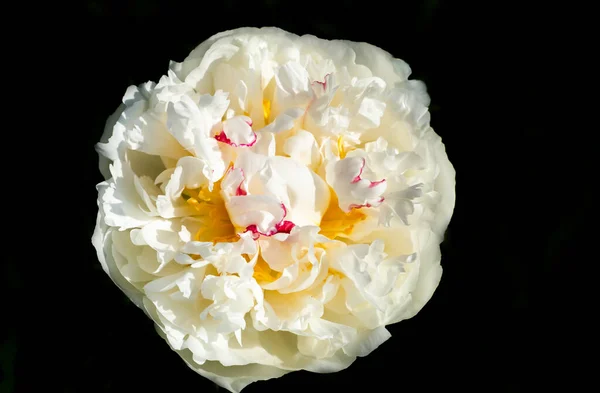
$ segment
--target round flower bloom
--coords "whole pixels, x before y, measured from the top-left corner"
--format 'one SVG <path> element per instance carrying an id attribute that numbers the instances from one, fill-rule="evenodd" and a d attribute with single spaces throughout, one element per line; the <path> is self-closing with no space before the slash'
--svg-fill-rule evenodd
<path id="1" fill-rule="evenodd" d="M 244 28 L 217 34 L 197 47 L 182 63 L 171 63 L 166 77 L 127 89 L 121 106 L 111 118 L 97 148 L 105 181 L 97 185 L 99 212 L 93 242 L 102 266 L 118 286 L 156 322 L 157 330 L 192 369 L 234 393 L 253 382 L 278 377 L 292 371 L 334 372 L 346 368 L 359 356 L 366 356 L 391 336 L 385 326 L 414 316 L 431 297 L 442 275 L 439 246 L 452 214 L 455 200 L 455 173 L 439 136 L 429 127 L 428 96 L 422 83 L 408 79 L 411 70 L 406 63 L 367 43 L 322 40 L 312 36 L 297 36 L 275 28 Z"/>

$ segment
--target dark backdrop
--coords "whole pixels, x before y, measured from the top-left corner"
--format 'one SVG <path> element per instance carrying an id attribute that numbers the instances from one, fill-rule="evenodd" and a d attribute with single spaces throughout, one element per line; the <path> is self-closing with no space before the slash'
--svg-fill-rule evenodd
<path id="1" fill-rule="evenodd" d="M 54 125 L 62 130 L 51 140 L 64 151 L 67 178 L 60 179 L 61 189 L 70 195 L 69 208 L 61 218 L 67 229 L 44 228 L 54 240 L 51 258 L 64 269 L 53 270 L 45 279 L 53 289 L 35 292 L 35 315 L 16 315 L 2 346 L 2 379 L 7 391 L 26 392 L 198 392 L 215 390 L 214 384 L 192 372 L 154 331 L 151 321 L 122 295 L 102 271 L 90 242 L 97 212 L 95 184 L 101 181 L 94 144 L 99 140 L 106 118 L 116 109 L 127 86 L 161 78 L 171 60 L 181 61 L 199 42 L 220 31 L 245 26 L 277 26 L 294 33 L 369 42 L 410 63 L 414 78 L 426 82 L 431 98 L 431 125 L 442 137 L 457 174 L 457 205 L 442 248 L 444 273 L 434 297 L 416 317 L 388 327 L 393 337 L 368 357 L 357 360 L 350 368 L 335 374 L 292 373 L 280 379 L 249 385 L 244 393 L 296 391 L 430 391 L 523 392 L 532 381 L 541 386 L 535 370 L 553 363 L 545 360 L 557 347 L 547 345 L 538 323 L 545 306 L 536 301 L 533 287 L 552 288 L 568 258 L 573 257 L 575 230 L 583 219 L 583 209 L 573 205 L 568 214 L 553 214 L 561 197 L 551 183 L 562 175 L 552 156 L 555 135 L 539 121 L 546 109 L 541 105 L 539 68 L 548 59 L 543 53 L 545 39 L 538 22 L 544 18 L 544 8 L 503 2 L 415 1 L 393 3 L 358 1 L 330 2 L 268 0 L 171 2 L 167 1 L 89 1 L 84 1 L 64 15 L 63 38 L 57 43 L 66 49 L 55 78 L 70 74 L 56 86 L 75 92 L 67 102 L 56 102 L 77 121 Z M 29 288 L 29 263 L 5 264 L 8 289 L 17 293 Z"/>

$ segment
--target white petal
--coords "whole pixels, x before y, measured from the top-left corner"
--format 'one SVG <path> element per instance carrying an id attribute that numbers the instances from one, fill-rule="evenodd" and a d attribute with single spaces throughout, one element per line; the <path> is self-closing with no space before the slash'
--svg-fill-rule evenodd
<path id="1" fill-rule="evenodd" d="M 439 245 L 441 239 L 433 231 L 423 230 L 419 235 L 419 250 L 417 262 L 419 267 L 418 272 L 417 281 L 413 283 L 412 287 L 407 286 L 410 291 L 413 287 L 412 294 L 412 301 L 408 306 L 406 312 L 402 317 L 402 319 L 412 318 L 431 298 L 441 279 L 443 269 L 440 264 L 441 256 Z M 398 322 L 396 320 L 392 323 Z"/>
<path id="2" fill-rule="evenodd" d="M 121 147 L 124 143 L 125 138 L 124 135 L 125 127 L 121 124 L 117 123 L 126 106 L 122 105 L 107 119 L 104 131 L 99 143 L 94 146 L 99 156 L 99 169 L 105 179 L 109 179 L 111 176 L 109 168 L 110 163 L 118 158 Z"/>
<path id="3" fill-rule="evenodd" d="M 252 147 L 257 141 L 257 134 L 252 129 L 252 122 L 250 118 L 246 116 L 236 116 L 223 122 L 223 128 L 221 132 L 217 133 L 215 137 L 219 142 L 227 144 L 233 147 Z"/>
<path id="4" fill-rule="evenodd" d="M 286 139 L 284 147 L 284 152 L 296 161 L 315 170 L 319 160 L 319 152 L 317 143 L 313 134 L 304 130 L 299 130 L 296 134 Z"/>
<path id="5" fill-rule="evenodd" d="M 327 166 L 327 172 L 326 177 L 328 182 L 337 194 L 340 208 L 345 211 L 349 211 L 353 208 L 358 207 L 363 207 L 378 206 L 384 199 L 382 196 L 386 189 L 387 185 L 384 179 L 373 181 L 361 178 L 365 165 L 365 158 L 357 157 L 347 157 L 341 160 L 330 162 Z"/>
<path id="6" fill-rule="evenodd" d="M 234 168 L 229 170 L 221 183 L 221 187 L 223 195 L 227 198 L 233 196 L 246 195 L 248 186 L 246 180 L 245 174 L 243 168 Z"/>
<path id="7" fill-rule="evenodd" d="M 159 277 L 174 274 L 179 272 L 181 267 L 174 263 L 166 263 L 159 261 L 156 251 L 150 247 L 142 247 L 142 252 L 137 258 L 137 262 L 140 268 L 145 271 L 155 276 Z"/>
<path id="8" fill-rule="evenodd" d="M 178 159 L 188 153 L 184 150 L 178 142 L 169 132 L 164 119 L 166 117 L 164 113 L 159 113 L 153 110 L 142 114 L 132 126 L 125 131 L 126 138 L 129 149 L 138 150 L 148 154 L 157 155 Z"/>
<path id="9" fill-rule="evenodd" d="M 275 104 L 284 108 L 294 106 L 300 106 L 308 103 L 312 95 L 308 73 L 303 66 L 296 62 L 289 62 L 279 67 L 275 75 L 276 89 L 276 99 Z"/>
<path id="10" fill-rule="evenodd" d="M 362 99 L 362 100 L 358 109 L 357 114 L 363 123 L 365 128 L 375 128 L 380 126 L 380 120 L 384 113 L 386 106 L 383 101 L 367 97 Z"/>
<path id="11" fill-rule="evenodd" d="M 179 142 L 184 148 L 191 152 L 206 164 L 204 175 L 212 181 L 216 181 L 223 175 L 225 167 L 217 141 L 212 137 L 211 133 L 214 126 L 219 123 L 228 106 L 227 96 L 221 92 L 217 92 L 214 96 L 204 94 L 197 103 L 187 96 L 183 96 L 179 102 L 169 103 L 167 124 L 169 131 Z"/>
<path id="12" fill-rule="evenodd" d="M 157 251 L 164 253 L 158 255 L 165 259 L 164 260 L 169 261 L 174 258 L 177 251 L 181 245 L 178 233 L 179 227 L 178 223 L 171 220 L 166 220 L 156 219 L 143 227 L 141 233 L 146 243 L 151 247 Z"/>
<path id="13" fill-rule="evenodd" d="M 97 217 L 96 226 L 92 238 L 92 244 L 96 250 L 98 259 L 104 271 L 109 275 L 112 280 L 128 297 L 135 304 L 141 308 L 142 306 L 142 293 L 124 278 L 120 272 L 115 262 L 112 251 L 112 232 L 115 230 L 107 227 L 104 221 L 102 209 L 100 209 Z"/>
<path id="14" fill-rule="evenodd" d="M 270 132 L 261 132 L 257 134 L 257 141 L 250 149 L 255 153 L 265 156 L 274 156 L 276 151 L 276 144 L 275 135 Z"/>
<path id="15" fill-rule="evenodd" d="M 136 176 L 131 169 L 128 163 L 123 163 L 118 159 L 111 164 L 110 168 L 113 179 L 109 183 L 100 199 L 103 205 L 105 217 L 104 218 L 107 225 L 118 227 L 121 229 L 127 229 L 142 226 L 152 219 L 145 210 L 141 208 L 145 202 L 140 196 L 135 186 L 134 180 Z"/>
<path id="16" fill-rule="evenodd" d="M 196 157 L 183 157 L 177 162 L 177 166 L 170 178 L 165 188 L 165 194 L 172 199 L 180 197 L 181 193 L 186 187 L 190 189 L 195 189 L 208 184 L 209 180 L 204 174 L 206 171 L 206 162 Z"/>
<path id="17" fill-rule="evenodd" d="M 246 102 L 248 93 L 248 85 L 244 82 L 251 78 L 247 69 L 235 67 L 227 63 L 222 63 L 217 66 L 213 72 L 213 88 L 217 90 L 222 90 L 230 93 L 231 107 L 234 110 L 239 113 L 247 110 Z"/>
<path id="18" fill-rule="evenodd" d="M 371 245 L 359 244 L 332 250 L 328 254 L 329 262 L 333 268 L 343 273 L 353 284 L 353 288 L 346 287 L 347 296 L 357 296 L 353 302 L 358 306 L 361 302 L 360 298 L 367 301 L 380 311 L 384 310 L 388 305 L 385 296 L 391 292 L 400 274 L 403 270 L 401 257 L 388 258 L 384 251 L 384 242 L 376 239 Z"/>
<path id="19" fill-rule="evenodd" d="M 127 90 L 123 98 L 123 103 L 108 119 L 105 125 L 105 129 L 100 141 L 95 147 L 100 156 L 100 170 L 106 179 L 110 178 L 108 167 L 109 163 L 115 160 L 123 155 L 126 146 L 125 135 L 126 130 L 132 127 L 134 121 L 138 116 L 142 115 L 147 108 L 147 102 L 155 85 L 152 81 L 136 86 L 130 86 Z"/>
<path id="20" fill-rule="evenodd" d="M 403 61 L 395 58 L 389 53 L 377 47 L 367 43 L 361 42 L 349 42 L 349 44 L 354 50 L 356 54 L 356 63 L 365 65 L 377 76 L 383 79 L 389 84 L 406 81 L 411 73 L 410 67 Z"/>
<path id="21" fill-rule="evenodd" d="M 160 193 L 160 189 L 155 185 L 151 178 L 147 176 L 139 177 L 134 177 L 134 185 L 138 194 L 144 202 L 144 207 L 142 207 L 147 213 L 149 215 L 154 216 L 158 215 L 155 202 L 157 197 Z"/>
<path id="22" fill-rule="evenodd" d="M 440 138 L 439 142 L 435 143 L 433 148 L 435 156 L 439 166 L 439 173 L 435 181 L 435 190 L 441 194 L 441 201 L 436 211 L 435 221 L 433 226 L 439 236 L 442 236 L 448 225 L 454 209 L 456 197 L 455 192 L 455 179 L 456 173 L 454 168 L 448 159 L 444 146 Z"/>
<path id="23" fill-rule="evenodd" d="M 348 356 L 357 356 L 362 357 L 366 356 L 390 338 L 392 336 L 384 326 L 382 326 L 375 329 L 362 332 L 353 343 L 344 347 L 343 350 Z"/>
<path id="24" fill-rule="evenodd" d="M 286 110 L 282 113 L 277 116 L 272 122 L 257 132 L 261 133 L 268 132 L 274 133 L 278 133 L 292 129 L 295 125 L 296 121 L 304 114 L 305 110 L 301 108 L 291 108 Z"/>
<path id="25" fill-rule="evenodd" d="M 272 270 L 281 272 L 288 266 L 294 263 L 291 257 L 291 250 L 292 244 L 289 242 L 281 241 L 273 237 L 266 238 L 260 238 L 259 243 L 262 257 Z"/>
<path id="26" fill-rule="evenodd" d="M 278 156 L 270 157 L 257 157 L 252 153 L 241 155 L 234 166 L 243 170 L 247 186 L 247 192 L 251 194 L 260 194 L 270 196 L 284 205 L 286 209 L 285 220 L 300 226 L 309 225 L 318 225 L 322 216 L 329 204 L 330 193 L 327 185 L 317 174 L 290 158 Z"/>
<path id="27" fill-rule="evenodd" d="M 241 228 L 247 228 L 252 225 L 255 225 L 258 232 L 267 234 L 276 232 L 276 225 L 284 219 L 286 212 L 280 201 L 272 197 L 260 195 L 248 195 L 246 196 L 234 196 L 230 198 L 226 205 L 228 211 L 234 225 Z"/>
<path id="28" fill-rule="evenodd" d="M 233 393 L 239 393 L 244 388 L 253 382 L 271 379 L 280 377 L 286 374 L 290 371 L 270 366 L 266 366 L 258 364 L 252 364 L 244 366 L 232 366 L 226 367 L 217 362 L 207 362 L 202 365 L 199 365 L 192 361 L 191 362 L 184 357 L 188 366 L 206 378 L 212 381 Z"/>

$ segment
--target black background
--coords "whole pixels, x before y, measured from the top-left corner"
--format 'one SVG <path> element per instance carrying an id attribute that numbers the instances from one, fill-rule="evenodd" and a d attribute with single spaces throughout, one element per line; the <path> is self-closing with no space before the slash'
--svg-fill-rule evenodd
<path id="1" fill-rule="evenodd" d="M 181 61 L 200 42 L 218 32 L 242 26 L 277 26 L 294 33 L 369 42 L 408 62 L 413 71 L 412 78 L 425 81 L 431 98 L 432 125 L 443 141 L 457 172 L 456 207 L 442 249 L 444 273 L 438 290 L 423 310 L 412 319 L 388 327 L 393 337 L 368 357 L 358 359 L 350 368 L 335 374 L 292 373 L 279 379 L 248 385 L 244 393 L 299 391 L 328 392 L 345 390 L 518 392 L 557 383 L 541 377 L 535 370 L 551 373 L 553 356 L 560 344 L 548 344 L 549 327 L 541 323 L 551 306 L 534 294 L 553 289 L 568 261 L 576 256 L 575 235 L 584 218 L 583 203 L 591 198 L 584 190 L 566 214 L 558 212 L 567 190 L 558 186 L 567 170 L 557 163 L 559 138 L 542 120 L 548 111 L 541 88 L 546 82 L 539 72 L 547 66 L 560 67 L 546 52 L 545 8 L 531 3 L 433 1 L 394 2 L 394 6 L 372 1 L 323 2 L 266 0 L 252 1 L 95 1 L 82 2 L 66 16 L 60 46 L 65 48 L 62 65 L 54 76 L 71 75 L 60 87 L 75 92 L 67 102 L 54 102 L 73 115 L 73 121 L 57 123 L 61 130 L 50 142 L 60 147 L 66 173 L 54 177 L 69 200 L 59 229 L 51 225 L 42 229 L 52 238 L 54 259 L 42 259 L 38 264 L 57 263 L 62 269 L 50 269 L 44 280 L 50 289 L 36 289 L 27 309 L 9 323 L 2 349 L 2 389 L 18 392 L 58 391 L 63 392 L 189 392 L 216 391 L 215 385 L 191 371 L 154 331 L 151 321 L 122 295 L 102 271 L 90 242 L 97 212 L 95 184 L 101 181 L 94 145 L 101 136 L 106 118 L 117 108 L 128 85 L 159 79 L 166 71 L 170 60 Z M 18 294 L 30 289 L 30 263 L 20 260 L 5 265 L 6 288 Z"/>

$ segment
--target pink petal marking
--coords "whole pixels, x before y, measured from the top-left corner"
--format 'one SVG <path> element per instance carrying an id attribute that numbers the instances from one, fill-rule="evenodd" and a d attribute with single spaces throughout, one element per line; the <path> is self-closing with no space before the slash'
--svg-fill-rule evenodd
<path id="1" fill-rule="evenodd" d="M 258 231 L 257 226 L 254 224 L 247 226 L 245 233 L 246 232 L 251 232 L 254 240 L 258 239 L 262 233 Z"/>
<path id="2" fill-rule="evenodd" d="M 293 223 L 293 222 L 286 220 L 282 221 L 276 225 L 276 229 L 277 233 L 290 233 L 292 229 L 297 225 Z"/>
<path id="3" fill-rule="evenodd" d="M 246 196 L 247 194 L 247 193 L 242 187 L 243 181 L 238 187 L 236 191 L 236 196 Z"/>
<path id="4" fill-rule="evenodd" d="M 322 82 L 320 81 L 315 81 L 312 83 L 316 83 L 322 86 L 324 90 L 327 88 L 327 77 L 331 75 L 331 73 L 329 73 L 325 75 Z"/>
<path id="5" fill-rule="evenodd" d="M 366 161 L 363 157 L 362 160 L 362 165 L 360 169 L 358 174 L 355 176 L 351 182 L 352 184 L 359 182 L 361 179 L 362 181 L 361 177 L 363 170 L 366 164 Z"/>
<path id="6" fill-rule="evenodd" d="M 236 196 L 243 196 L 247 195 L 247 191 L 242 188 L 243 185 L 245 180 L 245 176 L 244 172 L 242 168 L 240 168 L 240 169 L 243 179 L 238 186 L 236 190 Z"/>
<path id="7" fill-rule="evenodd" d="M 224 131 L 219 132 L 214 138 L 218 141 L 224 143 L 225 143 L 233 147 L 250 147 L 254 145 L 257 141 L 257 135 L 253 130 L 253 139 L 250 143 L 244 144 L 243 143 L 238 145 L 238 144 L 232 142 L 227 136 Z"/>
<path id="8" fill-rule="evenodd" d="M 373 205 L 369 203 L 364 203 L 366 204 L 352 204 L 349 206 L 351 210 L 352 209 L 356 209 L 365 207 L 369 208 L 374 206 Z M 380 197 L 378 201 L 375 203 L 377 203 L 376 207 L 377 206 L 382 203 L 385 199 L 384 197 Z"/>
<path id="9" fill-rule="evenodd" d="M 265 233 L 259 231 L 256 224 L 252 224 L 246 227 L 246 232 L 251 232 L 253 236 L 254 240 L 258 239 L 261 235 L 269 237 L 274 235 L 278 233 L 290 233 L 292 229 L 296 226 L 293 222 L 281 219 L 283 220 L 275 225 L 275 229 Z M 282 202 L 281 206 L 284 211 L 284 219 L 287 215 L 287 210 L 284 204 Z"/>
<path id="10" fill-rule="evenodd" d="M 362 180 L 361 176 L 363 172 L 364 168 L 366 164 L 366 160 L 362 157 L 362 165 L 358 174 L 352 179 L 351 183 L 353 184 L 358 182 Z M 386 179 L 381 179 L 383 180 L 375 181 L 370 181 L 370 183 L 369 188 L 373 188 L 382 183 L 386 181 Z"/>
<path id="11" fill-rule="evenodd" d="M 371 181 L 371 184 L 370 182 L 369 188 L 373 188 L 382 183 L 386 181 L 386 179 L 381 179 L 383 180 L 375 181 Z"/>

